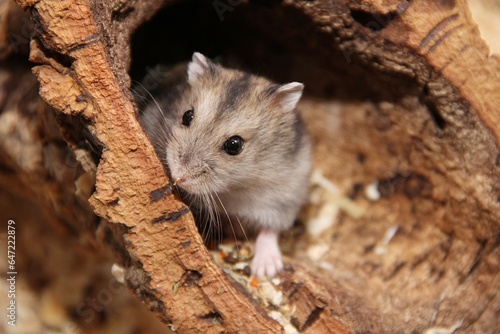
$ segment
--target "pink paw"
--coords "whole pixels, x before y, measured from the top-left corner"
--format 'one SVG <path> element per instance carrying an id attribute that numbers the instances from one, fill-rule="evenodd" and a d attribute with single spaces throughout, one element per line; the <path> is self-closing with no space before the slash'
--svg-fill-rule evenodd
<path id="1" fill-rule="evenodd" d="M 280 250 L 278 244 L 278 236 L 276 232 L 266 230 L 262 230 L 258 236 L 255 245 L 254 257 L 251 264 L 252 275 L 261 278 L 266 277 L 271 278 L 283 269 L 283 264 Z"/>

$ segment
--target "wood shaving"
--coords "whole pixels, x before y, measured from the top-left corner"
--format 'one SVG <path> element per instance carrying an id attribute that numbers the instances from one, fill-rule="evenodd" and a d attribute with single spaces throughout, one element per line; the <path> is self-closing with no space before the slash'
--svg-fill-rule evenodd
<path id="1" fill-rule="evenodd" d="M 366 187 L 364 192 L 367 199 L 374 202 L 380 200 L 381 196 L 381 195 L 378 189 L 378 182 L 376 181 L 366 186 Z"/>
<path id="2" fill-rule="evenodd" d="M 259 301 L 262 306 L 267 312 L 268 316 L 277 321 L 283 326 L 285 333 L 290 334 L 298 333 L 298 329 L 291 324 L 291 319 L 296 309 L 289 304 L 286 297 L 281 289 L 281 280 L 276 277 L 270 280 L 266 279 L 258 279 L 250 275 L 251 249 L 248 244 L 240 245 L 220 244 L 218 250 L 211 251 L 212 256 L 217 264 L 227 273 L 231 275 L 235 280 L 244 286 L 254 299 Z M 222 254 L 228 254 L 225 258 Z"/>
<path id="3" fill-rule="evenodd" d="M 425 330 L 422 334 L 453 334 L 457 329 L 461 328 L 462 324 L 463 324 L 463 320 L 460 320 L 450 327 L 432 327 Z"/>
<path id="4" fill-rule="evenodd" d="M 308 234 L 312 237 L 318 237 L 324 232 L 330 228 L 336 223 L 338 214 L 340 209 L 348 215 L 356 219 L 360 218 L 364 213 L 364 209 L 343 194 L 335 184 L 323 176 L 323 173 L 318 169 L 313 171 L 311 178 L 312 192 L 311 190 L 310 202 L 315 209 L 309 210 L 309 214 L 306 218 L 306 229 Z"/>

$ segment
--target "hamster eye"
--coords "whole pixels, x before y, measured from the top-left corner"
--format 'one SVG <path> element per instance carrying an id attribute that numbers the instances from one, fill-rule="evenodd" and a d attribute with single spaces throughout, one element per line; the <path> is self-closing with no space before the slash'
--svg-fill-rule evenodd
<path id="1" fill-rule="evenodd" d="M 224 142 L 223 147 L 222 147 L 225 152 L 230 155 L 234 156 L 239 154 L 242 150 L 243 146 L 243 142 L 244 142 L 242 138 L 238 136 L 232 136 Z"/>
<path id="2" fill-rule="evenodd" d="M 190 109 L 183 114 L 182 119 L 182 125 L 189 127 L 194 117 L 194 111 L 191 109 Z"/>

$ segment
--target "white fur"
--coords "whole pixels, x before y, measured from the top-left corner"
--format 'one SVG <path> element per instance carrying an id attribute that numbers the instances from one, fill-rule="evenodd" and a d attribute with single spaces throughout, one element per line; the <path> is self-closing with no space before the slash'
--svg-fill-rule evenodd
<path id="1" fill-rule="evenodd" d="M 252 274 L 260 278 L 266 277 L 266 276 L 270 278 L 274 276 L 283 269 L 283 264 L 280 250 L 278 244 L 278 234 L 274 231 L 263 229 L 260 232 L 256 240 L 255 245 L 254 257 L 251 264 Z"/>
<path id="2" fill-rule="evenodd" d="M 194 84 L 197 81 L 203 76 L 205 75 L 209 68 L 209 62 L 206 57 L 202 54 L 197 52 L 195 52 L 192 57 L 192 61 L 189 63 L 188 68 L 188 80 L 190 84 Z"/>
<path id="3" fill-rule="evenodd" d="M 296 106 L 302 95 L 303 90 L 304 86 L 302 83 L 296 82 L 291 82 L 283 85 L 276 91 L 276 95 L 280 97 L 280 103 L 285 111 L 290 112 L 294 110 Z"/>

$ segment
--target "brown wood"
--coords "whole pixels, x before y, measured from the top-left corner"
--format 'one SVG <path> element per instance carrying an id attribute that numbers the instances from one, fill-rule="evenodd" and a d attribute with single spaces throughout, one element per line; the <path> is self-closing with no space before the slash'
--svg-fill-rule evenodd
<path id="1" fill-rule="evenodd" d="M 229 26 L 227 53 L 251 68 L 261 61 L 274 79 L 304 81 L 308 90 L 301 108 L 315 144 L 315 166 L 366 211 L 358 220 L 342 213 L 340 223 L 315 240 L 301 233 L 295 237 L 281 285 L 287 301 L 295 308 L 291 323 L 302 333 L 376 333 L 421 332 L 434 327 L 458 327 L 456 333 L 480 332 L 493 333 L 498 326 L 499 293 L 500 142 L 500 61 L 497 55 L 490 56 L 464 0 L 440 1 L 274 1 L 267 6 L 255 2 L 227 3 L 221 22 Z M 9 37 L 32 33 L 29 57 L 39 84 L 39 94 L 55 111 L 39 100 L 33 78 L 26 73 L 27 63 L 3 71 L 27 75 L 22 84 L 10 79 L 0 83 L 12 92 L 4 95 L 0 129 L 2 165 L 0 183 L 4 189 L 28 185 L 33 196 L 48 210 L 56 228 L 75 236 L 87 235 L 109 248 L 126 269 L 126 285 L 158 318 L 178 331 L 188 333 L 278 333 L 284 330 L 241 286 L 218 267 L 203 244 L 188 208 L 174 195 L 164 170 L 136 119 L 128 72 L 131 66 L 131 35 L 163 8 L 171 12 L 182 6 L 207 14 L 221 2 L 203 2 L 180 5 L 169 1 L 16 0 L 34 26 L 15 25 L 24 14 L 15 6 L 2 4 L 8 13 L 0 31 L 0 55 L 7 65 L 23 55 L 22 48 L 14 49 Z M 372 203 L 361 196 L 354 185 L 365 186 L 376 180 L 383 199 Z M 330 247 L 319 263 L 307 259 L 306 248 L 323 243 Z M 390 227 L 398 227 L 394 238 L 384 243 L 383 236 Z M 161 33 L 150 37 L 153 44 Z M 13 174 L 19 181 L 9 181 Z"/>

